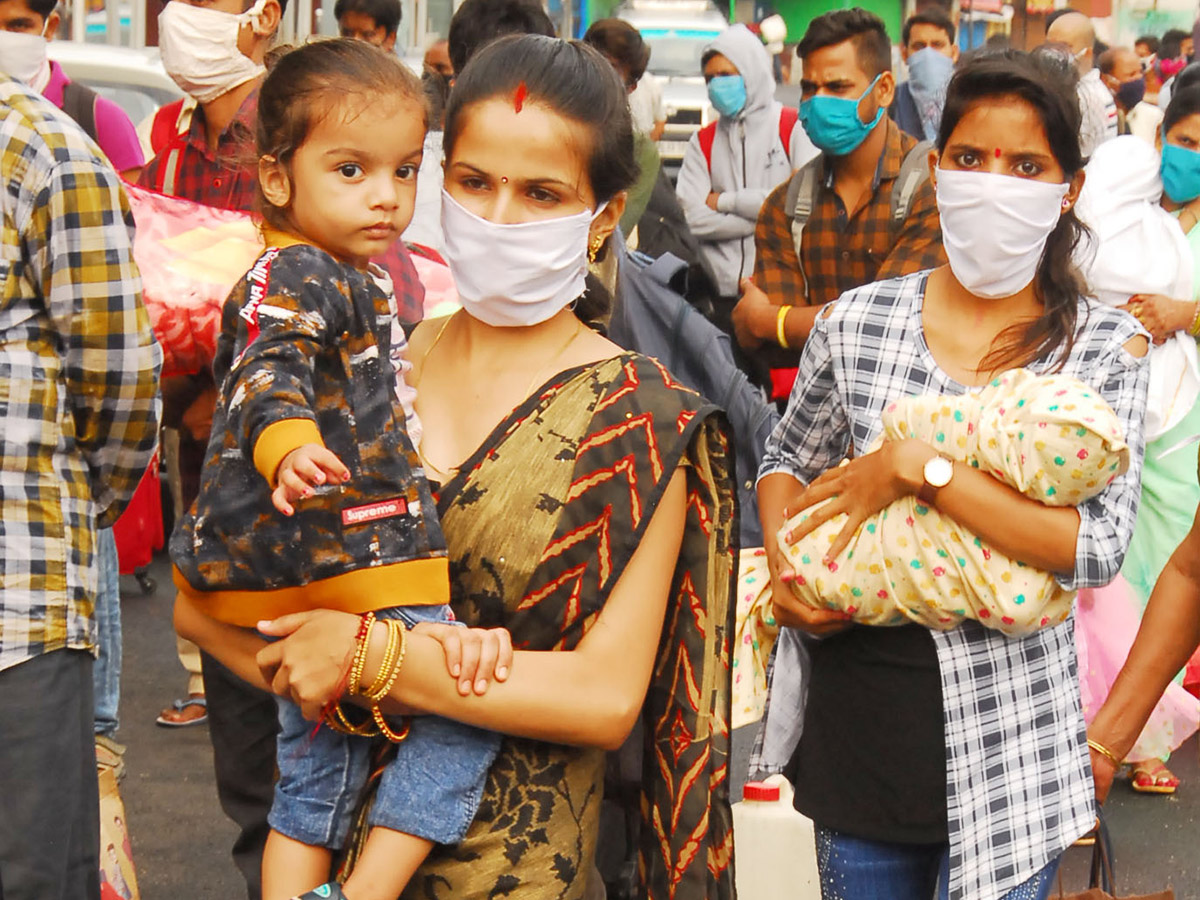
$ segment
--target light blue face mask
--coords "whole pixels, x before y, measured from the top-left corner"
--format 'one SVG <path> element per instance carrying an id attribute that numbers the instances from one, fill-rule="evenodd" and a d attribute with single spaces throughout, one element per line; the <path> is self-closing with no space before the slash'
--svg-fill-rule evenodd
<path id="1" fill-rule="evenodd" d="M 1200 152 L 1163 142 L 1161 175 L 1165 194 L 1175 203 L 1186 203 L 1200 196 Z"/>
<path id="2" fill-rule="evenodd" d="M 935 140 L 940 122 L 947 87 L 954 70 L 954 63 L 937 49 L 925 48 L 911 55 L 908 61 L 910 91 L 924 130 L 926 140 Z"/>
<path id="3" fill-rule="evenodd" d="M 802 102 L 799 109 L 799 116 L 803 126 L 815 146 L 832 156 L 844 156 L 856 150 L 881 120 L 886 110 L 881 106 L 870 123 L 863 123 L 859 117 L 858 107 L 882 77 L 882 72 L 871 83 L 861 96 L 855 99 L 818 95 Z"/>
<path id="4" fill-rule="evenodd" d="M 707 84 L 707 92 L 711 103 L 720 115 L 731 118 L 737 116 L 745 106 L 747 101 L 747 96 L 744 78 L 740 75 L 714 76 Z"/>

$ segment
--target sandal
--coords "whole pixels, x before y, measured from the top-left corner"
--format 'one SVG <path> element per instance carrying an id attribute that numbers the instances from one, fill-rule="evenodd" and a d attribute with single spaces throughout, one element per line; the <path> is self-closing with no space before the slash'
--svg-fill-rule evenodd
<path id="1" fill-rule="evenodd" d="M 1151 760 L 1133 764 L 1131 782 L 1133 790 L 1140 793 L 1160 794 L 1169 795 L 1175 793 L 1180 783 L 1179 779 L 1159 760 Z"/>
<path id="2" fill-rule="evenodd" d="M 163 727 L 176 728 L 188 727 L 203 724 L 207 721 L 207 710 L 206 697 L 202 695 L 190 695 L 186 699 L 176 699 L 170 706 L 162 711 L 156 719 L 156 724 Z M 195 708 L 199 710 L 199 714 L 185 712 L 190 708 Z"/>
<path id="3" fill-rule="evenodd" d="M 125 774 L 126 765 L 123 757 L 126 750 L 125 746 L 106 735 L 95 734 L 95 747 L 98 770 L 108 769 L 112 770 L 118 782 L 122 780 Z"/>
<path id="4" fill-rule="evenodd" d="M 332 882 L 320 886 L 312 890 L 292 898 L 292 900 L 346 900 L 345 896 L 338 884 Z"/>

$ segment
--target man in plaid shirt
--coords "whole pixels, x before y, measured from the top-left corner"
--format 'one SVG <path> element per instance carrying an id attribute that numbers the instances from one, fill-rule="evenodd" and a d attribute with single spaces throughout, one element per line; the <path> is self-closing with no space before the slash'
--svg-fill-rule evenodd
<path id="1" fill-rule="evenodd" d="M 813 20 L 797 50 L 803 61 L 801 121 L 822 154 L 810 165 L 815 167 L 811 212 L 803 228 L 800 255 L 795 251 L 793 229 L 796 190 L 806 170 L 802 169 L 768 196 L 759 214 L 756 230 L 755 279 L 742 282 L 743 295 L 733 315 L 737 339 L 748 351 L 767 345 L 795 352 L 804 345 L 820 307 L 858 286 L 946 264 L 934 192 L 926 176 L 912 194 L 903 221 L 893 222 L 893 195 L 903 168 L 927 176 L 927 163 L 920 151 L 904 166 L 918 144 L 885 114 L 896 92 L 891 66 L 891 46 L 883 22 L 874 14 L 856 8 L 833 11 Z"/>
<path id="2" fill-rule="evenodd" d="M 0 789 L 5 811 L 0 820 L 0 893 L 11 899 L 52 897 L 99 900 L 99 802 L 93 724 L 94 603 L 98 588 L 96 529 L 111 526 L 147 468 L 155 447 L 159 415 L 158 384 L 161 354 L 140 299 L 141 281 L 131 253 L 132 219 L 117 176 L 76 124 L 33 90 L 0 73 L 0 176 L 3 180 L 3 257 L 0 261 L 0 405 L 5 423 L 0 445 Z"/>

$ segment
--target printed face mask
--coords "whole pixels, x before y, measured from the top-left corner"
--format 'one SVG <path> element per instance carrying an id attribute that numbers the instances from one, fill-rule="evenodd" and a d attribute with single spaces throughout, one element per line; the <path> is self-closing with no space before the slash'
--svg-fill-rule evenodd
<path id="1" fill-rule="evenodd" d="M 859 117 L 858 108 L 860 103 L 871 92 L 882 76 L 878 75 L 863 94 L 855 99 L 817 95 L 802 102 L 799 109 L 801 123 L 815 146 L 832 156 L 844 156 L 857 149 L 883 117 L 885 110 L 881 106 L 870 123 L 863 123 Z"/>
<path id="2" fill-rule="evenodd" d="M 925 139 L 930 140 L 935 139 L 940 122 L 947 87 L 954 70 L 954 62 L 935 48 L 925 48 L 911 55 L 908 60 L 910 90 L 923 126 Z"/>
<path id="3" fill-rule="evenodd" d="M 1161 173 L 1164 191 L 1171 201 L 1177 203 L 1187 203 L 1200 196 L 1200 152 L 1163 142 Z"/>
<path id="4" fill-rule="evenodd" d="M 476 319 L 497 327 L 525 327 L 546 321 L 584 293 L 590 225 L 603 207 L 594 214 L 589 210 L 559 218 L 514 224 L 496 224 L 468 211 L 443 189 L 442 196 L 443 251 L 453 276 L 463 308 Z"/>
<path id="5" fill-rule="evenodd" d="M 0 31 L 0 69 L 16 79 L 33 87 L 47 65 L 47 42 L 44 36 L 18 32 Z"/>
<path id="6" fill-rule="evenodd" d="M 737 116 L 745 106 L 747 99 L 746 88 L 744 78 L 740 75 L 714 76 L 707 84 L 707 91 L 710 101 L 720 115 L 730 118 Z"/>
<path id="7" fill-rule="evenodd" d="M 944 244 L 951 270 L 959 282 L 974 295 L 991 299 L 1007 297 L 1017 293 L 1033 281 L 1047 240 L 1059 220 L 1069 185 L 981 172 L 939 169 L 937 173 L 936 194 Z"/>
<path id="8" fill-rule="evenodd" d="M 206 103 L 249 81 L 265 72 L 265 68 L 247 57 L 238 49 L 238 35 L 243 24 L 257 22 L 267 0 L 258 0 L 252 8 L 239 15 L 191 5 L 183 0 L 170 0 L 159 15 L 159 37 L 162 62 L 167 72 L 180 88 L 201 103 Z"/>

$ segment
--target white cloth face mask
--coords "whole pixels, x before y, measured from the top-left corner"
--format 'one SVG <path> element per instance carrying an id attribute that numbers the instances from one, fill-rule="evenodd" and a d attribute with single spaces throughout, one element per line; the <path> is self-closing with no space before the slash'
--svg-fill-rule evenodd
<path id="1" fill-rule="evenodd" d="M 47 41 L 44 36 L 20 32 L 12 32 L 0 30 L 0 69 L 15 79 L 41 90 L 36 84 L 47 65 Z"/>
<path id="2" fill-rule="evenodd" d="M 238 15 L 192 5 L 184 0 L 169 0 L 159 15 L 159 47 L 164 68 L 181 89 L 201 103 L 206 103 L 255 78 L 265 72 L 265 68 L 244 55 L 238 48 L 238 37 L 243 24 L 256 22 L 264 9 L 266 0 L 258 0 L 251 9 Z"/>
<path id="3" fill-rule="evenodd" d="M 534 325 L 550 319 L 584 292 L 588 261 L 589 227 L 606 203 L 594 215 L 590 209 L 565 217 L 514 224 L 495 224 L 467 210 L 443 189 L 442 200 L 443 252 L 453 276 L 463 308 L 476 319 L 496 327 L 516 327 Z"/>
<path id="4" fill-rule="evenodd" d="M 936 197 L 941 223 L 943 242 L 953 274 L 966 289 L 976 296 L 993 299 L 1015 295 L 1033 281 L 1047 240 L 1059 221 L 1069 185 L 997 174 L 937 168 Z"/>

